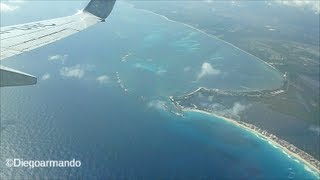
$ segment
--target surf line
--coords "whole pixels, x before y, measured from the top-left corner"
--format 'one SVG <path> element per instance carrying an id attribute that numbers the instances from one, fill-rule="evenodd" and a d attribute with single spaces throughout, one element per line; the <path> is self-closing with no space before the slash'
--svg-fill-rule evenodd
<path id="1" fill-rule="evenodd" d="M 260 128 L 252 124 L 239 121 L 217 114 L 213 112 L 209 112 L 198 108 L 199 107 L 185 107 L 176 102 L 173 96 L 169 96 L 169 99 L 173 105 L 176 109 L 182 112 L 195 112 L 205 114 L 211 116 L 216 117 L 244 130 L 256 136 L 260 139 L 268 142 L 270 146 L 274 148 L 279 150 L 286 155 L 291 159 L 304 166 L 310 169 L 308 171 L 318 178 L 320 174 L 320 170 L 319 161 L 312 156 L 290 143 Z M 184 97 L 190 96 L 202 88 L 198 88 L 197 90 L 186 95 Z M 298 152 L 293 152 L 290 148 L 294 148 Z"/>
<path id="2" fill-rule="evenodd" d="M 261 62 L 278 72 L 282 74 L 283 76 L 283 73 L 281 72 L 276 68 L 270 64 L 266 62 L 260 58 L 240 48 L 235 45 L 220 38 L 214 35 L 208 33 L 203 30 L 197 28 L 189 24 L 178 21 L 172 20 L 165 16 L 154 12 L 149 10 L 143 9 L 138 8 L 134 7 L 135 9 L 152 14 L 158 16 L 159 16 L 166 20 L 170 22 L 177 23 L 181 24 L 187 27 L 197 31 L 203 34 L 204 34 L 209 37 L 220 41 L 231 46 L 244 53 L 257 59 Z"/>
<path id="3" fill-rule="evenodd" d="M 267 141 L 272 144 L 273 147 L 277 147 L 281 149 L 287 154 L 292 156 L 296 159 L 301 161 L 304 163 L 300 163 L 315 170 L 316 176 L 318 176 L 319 172 L 320 172 L 318 168 L 312 165 L 307 161 L 303 158 L 296 154 L 291 152 L 281 145 L 267 137 L 266 137 L 261 134 L 251 130 L 251 129 L 245 126 L 238 123 L 234 120 L 231 120 L 225 117 L 210 113 L 201 110 L 185 108 L 186 109 L 182 109 L 182 111 L 190 111 L 203 113 L 223 119 L 228 121 L 237 126 L 241 127 L 246 130 Z M 282 74 L 279 70 L 270 64 L 264 61 L 260 58 L 240 48 L 235 45 L 220 38 L 214 35 L 208 33 L 189 24 L 173 20 L 163 15 L 154 12 L 149 10 L 137 8 L 133 6 L 135 9 L 148 13 L 158 16 L 170 22 L 181 24 L 187 27 L 197 31 L 211 38 L 215 39 L 231 46 L 244 53 L 257 59 L 264 64 L 268 66 L 274 70 Z"/>

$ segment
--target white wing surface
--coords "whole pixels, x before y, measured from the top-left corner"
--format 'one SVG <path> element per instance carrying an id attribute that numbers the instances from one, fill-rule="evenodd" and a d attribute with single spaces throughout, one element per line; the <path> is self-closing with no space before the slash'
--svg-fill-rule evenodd
<path id="1" fill-rule="evenodd" d="M 48 20 L 12 26 L 1 27 L 0 35 L 1 39 L 0 44 L 0 60 L 29 51 L 56 41 L 71 35 L 87 28 L 99 22 L 104 22 L 105 20 L 111 12 L 115 3 L 115 0 L 91 0 L 85 9 L 80 13 L 70 16 Z M 29 85 L 36 83 L 36 79 L 34 76 L 4 67 L 0 65 L 0 87 L 7 86 Z"/>

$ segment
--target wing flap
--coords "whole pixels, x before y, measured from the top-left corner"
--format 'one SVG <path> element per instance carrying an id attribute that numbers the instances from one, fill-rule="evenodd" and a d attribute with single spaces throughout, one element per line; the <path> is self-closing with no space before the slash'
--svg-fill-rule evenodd
<path id="1" fill-rule="evenodd" d="M 16 70 L 5 67 L 0 65 L 0 87 L 9 86 L 20 86 L 31 85 L 36 84 L 37 80 L 37 78 L 33 76 Z"/>
<path id="2" fill-rule="evenodd" d="M 87 28 L 105 19 L 111 12 L 115 3 L 115 0 L 91 0 L 83 12 L 70 16 L 48 20 L 31 23 L 29 23 L 13 26 L 1 27 L 0 32 L 0 60 L 29 51 L 48 44 L 69 36 Z M 14 86 L 34 84 L 36 83 L 36 79 L 34 76 L 8 68 L 0 66 L 0 86 Z"/>

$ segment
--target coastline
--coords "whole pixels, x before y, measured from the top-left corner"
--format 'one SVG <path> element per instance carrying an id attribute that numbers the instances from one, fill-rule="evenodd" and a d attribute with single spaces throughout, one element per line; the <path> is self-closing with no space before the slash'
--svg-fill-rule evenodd
<path id="1" fill-rule="evenodd" d="M 231 117 L 223 115 L 219 115 L 219 114 L 206 109 L 199 108 L 195 105 L 186 107 L 181 105 L 176 100 L 172 95 L 169 98 L 173 104 L 175 108 L 183 112 L 187 112 L 188 111 L 202 113 L 222 119 L 255 135 L 259 138 L 266 141 L 275 148 L 279 149 L 290 158 L 299 163 L 304 165 L 305 170 L 310 172 L 314 175 L 319 178 L 320 176 L 320 162 L 312 156 L 290 143 L 252 124 L 248 123 L 238 120 L 234 119 Z M 182 99 L 187 99 L 189 98 L 199 91 L 203 90 L 208 91 L 212 90 L 204 87 L 200 87 L 195 90 L 185 95 L 176 97 Z M 212 89 L 215 91 L 220 91 L 217 89 Z M 226 93 L 222 91 L 221 93 Z"/>
<path id="2" fill-rule="evenodd" d="M 215 39 L 231 46 L 244 53 L 257 59 L 264 64 L 268 66 L 279 73 L 283 75 L 284 75 L 283 73 L 276 68 L 270 64 L 264 61 L 260 58 L 240 48 L 235 45 L 220 38 L 214 35 L 208 33 L 189 24 L 178 21 L 172 20 L 165 16 L 154 12 L 149 10 L 138 8 L 134 7 L 134 8 L 154 15 L 159 16 L 164 19 L 170 22 L 177 23 L 181 24 L 185 26 L 201 33 L 211 38 Z"/>
<path id="3" fill-rule="evenodd" d="M 279 148 L 285 154 L 290 158 L 294 160 L 298 163 L 303 165 L 306 171 L 309 171 L 317 177 L 319 177 L 320 172 L 320 168 L 309 162 L 313 162 L 306 159 L 308 158 L 304 158 L 298 154 L 302 151 L 309 156 L 311 156 L 298 148 L 292 145 L 295 148 L 299 150 L 297 154 L 288 148 L 291 146 L 285 146 L 281 144 L 265 134 L 260 132 L 253 128 L 248 127 L 253 125 L 248 123 L 244 124 L 236 120 L 219 115 L 195 108 L 189 108 L 185 107 L 179 108 L 175 103 L 170 96 L 170 99 L 176 108 L 184 112 L 196 112 L 205 114 L 216 117 L 222 119 L 255 135 L 259 138 L 266 141 L 275 148 Z M 240 51 L 245 53 L 255 58 L 264 64 L 283 75 L 285 75 L 270 64 L 264 61 L 260 58 L 246 51 L 241 49 L 233 44 L 230 43 L 218 37 L 208 33 L 189 24 L 173 20 L 163 15 L 154 12 L 149 10 L 137 8 L 136 9 L 158 16 L 159 16 L 167 21 L 181 24 L 185 26 L 203 34 L 209 37 L 217 40 L 227 44 L 235 48 Z M 184 96 L 191 96 L 195 92 L 196 92 L 203 87 L 199 87 L 199 88 L 192 92 Z M 291 145 L 290 143 L 280 139 L 278 140 L 283 141 Z M 275 135 L 270 134 L 273 136 Z"/>
<path id="4" fill-rule="evenodd" d="M 288 155 L 293 157 L 299 161 L 298 163 L 301 163 L 306 166 L 311 168 L 312 171 L 316 173 L 318 173 L 314 175 L 319 177 L 320 171 L 320 169 L 319 169 L 303 158 L 297 154 L 291 151 L 277 142 L 261 133 L 244 125 L 239 123 L 235 120 L 219 115 L 207 112 L 202 110 L 190 108 L 182 108 L 184 109 L 180 109 L 184 112 L 193 112 L 202 113 L 207 115 L 216 117 L 220 119 L 222 119 L 251 133 L 263 139 L 264 140 L 268 141 L 269 144 L 274 146 L 274 148 L 278 148 Z"/>

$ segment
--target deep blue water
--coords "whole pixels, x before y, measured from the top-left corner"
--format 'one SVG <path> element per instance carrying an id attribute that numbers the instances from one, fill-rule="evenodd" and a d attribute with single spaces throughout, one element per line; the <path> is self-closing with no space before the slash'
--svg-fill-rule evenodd
<path id="1" fill-rule="evenodd" d="M 174 178 L 188 179 L 203 178 L 238 178 L 317 179 L 304 166 L 263 140 L 250 133 L 220 119 L 200 113 L 188 112 L 182 117 L 171 113 L 176 111 L 168 101 L 168 96 L 183 94 L 203 85 L 210 88 L 237 89 L 243 86 L 253 89 L 268 89 L 278 87 L 282 84 L 281 74 L 271 69 L 256 59 L 221 42 L 177 23 L 173 23 L 154 15 L 134 9 L 125 4 L 118 4 L 108 21 L 69 38 L 28 53 L 12 58 L 3 64 L 39 76 L 39 83 L 35 86 L 1 89 L 1 172 L 1 178 L 12 179 L 43 177 L 96 178 L 131 178 L 135 179 Z M 9 168 L 4 165 L 6 158 L 21 158 L 27 160 L 68 160 L 74 158 L 82 161 L 81 168 Z M 215 75 L 210 75 L 197 79 L 203 63 L 209 63 L 221 73 Z M 79 77 L 66 77 L 62 72 L 66 70 L 77 70 Z M 58 54 L 65 57 L 63 61 L 50 61 L 47 57 Z M 106 83 L 99 83 L 96 78 L 103 75 L 110 77 Z M 50 78 L 45 80 L 40 78 L 45 74 L 50 74 Z"/>

